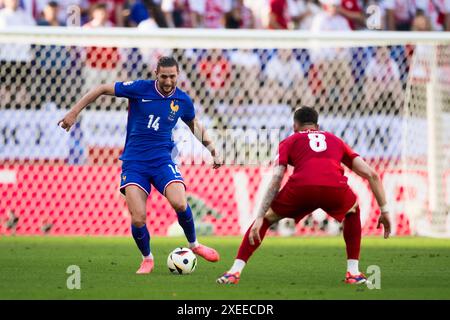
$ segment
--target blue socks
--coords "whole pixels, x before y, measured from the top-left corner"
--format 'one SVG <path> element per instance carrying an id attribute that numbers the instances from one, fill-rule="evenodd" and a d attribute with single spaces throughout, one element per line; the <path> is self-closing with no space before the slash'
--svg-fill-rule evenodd
<path id="1" fill-rule="evenodd" d="M 178 221 L 180 225 L 183 229 L 186 237 L 189 243 L 195 243 L 196 241 L 196 237 L 194 221 L 191 209 L 188 204 L 186 211 L 182 212 L 177 212 L 178 220 Z"/>
<path id="2" fill-rule="evenodd" d="M 132 235 L 138 247 L 141 252 L 143 257 L 146 257 L 150 255 L 150 235 L 147 228 L 145 224 L 141 227 L 137 227 L 133 225 L 132 224 L 131 229 Z"/>
<path id="3" fill-rule="evenodd" d="M 141 252 L 143 257 L 147 257 L 151 254 L 150 245 L 150 235 L 147 228 L 145 224 L 141 227 L 137 227 L 131 224 L 131 229 L 132 235 L 138 247 Z M 196 243 L 196 235 L 194 221 L 190 206 L 188 206 L 185 212 L 177 212 L 178 220 L 179 224 L 183 229 L 186 237 L 189 243 L 192 244 Z"/>

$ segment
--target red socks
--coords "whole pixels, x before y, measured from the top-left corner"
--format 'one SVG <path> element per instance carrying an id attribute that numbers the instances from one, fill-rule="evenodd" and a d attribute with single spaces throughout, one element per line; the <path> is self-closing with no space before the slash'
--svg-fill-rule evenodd
<path id="1" fill-rule="evenodd" d="M 268 220 L 264 219 L 263 224 L 260 230 L 260 234 L 261 242 L 257 243 L 257 242 L 252 246 L 249 241 L 249 235 L 251 228 L 253 224 L 249 227 L 245 235 L 239 248 L 238 253 L 236 259 L 239 259 L 244 261 L 247 262 L 250 257 L 254 252 L 260 245 L 267 231 L 270 226 L 270 224 Z"/>
<path id="2" fill-rule="evenodd" d="M 346 243 L 347 259 L 352 259 L 359 260 L 361 240 L 361 231 L 360 210 L 358 205 L 354 212 L 350 212 L 345 216 L 344 223 L 343 233 L 345 242 Z"/>

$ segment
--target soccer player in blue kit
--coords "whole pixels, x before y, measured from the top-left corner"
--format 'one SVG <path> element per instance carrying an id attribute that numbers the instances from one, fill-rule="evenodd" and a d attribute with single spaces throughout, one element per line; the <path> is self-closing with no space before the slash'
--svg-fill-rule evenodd
<path id="1" fill-rule="evenodd" d="M 190 247 L 194 253 L 201 256 L 208 261 L 215 262 L 219 260 L 219 255 L 216 250 L 201 244 L 197 241 L 192 213 L 187 201 L 184 181 L 178 168 L 171 156 L 174 145 L 172 138 L 172 130 L 180 117 L 185 122 L 195 136 L 210 152 L 214 160 L 213 168 L 216 169 L 222 165 L 211 139 L 207 135 L 203 126 L 198 122 L 192 101 L 186 93 L 176 87 L 179 73 L 179 67 L 177 61 L 171 57 L 161 57 L 158 62 L 156 73 L 156 80 L 140 80 L 99 85 L 82 97 L 58 123 L 67 132 L 75 122 L 80 112 L 88 105 L 104 94 L 128 98 L 129 102 L 129 108 L 125 148 L 120 158 L 123 162 L 121 177 L 120 192 L 125 195 L 127 205 L 131 215 L 131 233 L 144 258 L 137 274 L 148 274 L 153 270 L 154 260 L 150 248 L 150 236 L 146 224 L 146 203 L 152 185 L 163 195 L 167 198 L 172 207 L 176 211 L 179 223 L 183 229 Z"/>

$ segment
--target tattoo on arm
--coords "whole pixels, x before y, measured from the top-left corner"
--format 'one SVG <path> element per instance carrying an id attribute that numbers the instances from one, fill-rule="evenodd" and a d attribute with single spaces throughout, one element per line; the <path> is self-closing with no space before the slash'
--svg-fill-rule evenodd
<path id="1" fill-rule="evenodd" d="M 278 193 L 284 174 L 286 170 L 286 166 L 279 165 L 274 168 L 274 173 L 268 188 L 265 193 L 263 200 L 259 209 L 257 212 L 257 217 L 264 217 L 270 206 L 273 200 Z"/>

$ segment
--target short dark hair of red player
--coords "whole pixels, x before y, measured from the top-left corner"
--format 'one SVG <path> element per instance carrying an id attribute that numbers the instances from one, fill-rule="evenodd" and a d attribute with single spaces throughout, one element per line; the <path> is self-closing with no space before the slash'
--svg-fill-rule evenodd
<path id="1" fill-rule="evenodd" d="M 319 115 L 318 115 L 317 111 L 310 107 L 304 106 L 302 107 L 297 109 L 294 114 L 294 121 L 295 121 L 302 125 L 309 124 L 313 124 L 317 125 L 318 123 L 318 119 Z"/>
<path id="2" fill-rule="evenodd" d="M 178 63 L 173 57 L 167 56 L 163 56 L 159 58 L 157 65 L 157 71 L 162 67 L 171 67 L 176 66 L 177 71 L 179 71 L 179 67 Z"/>

